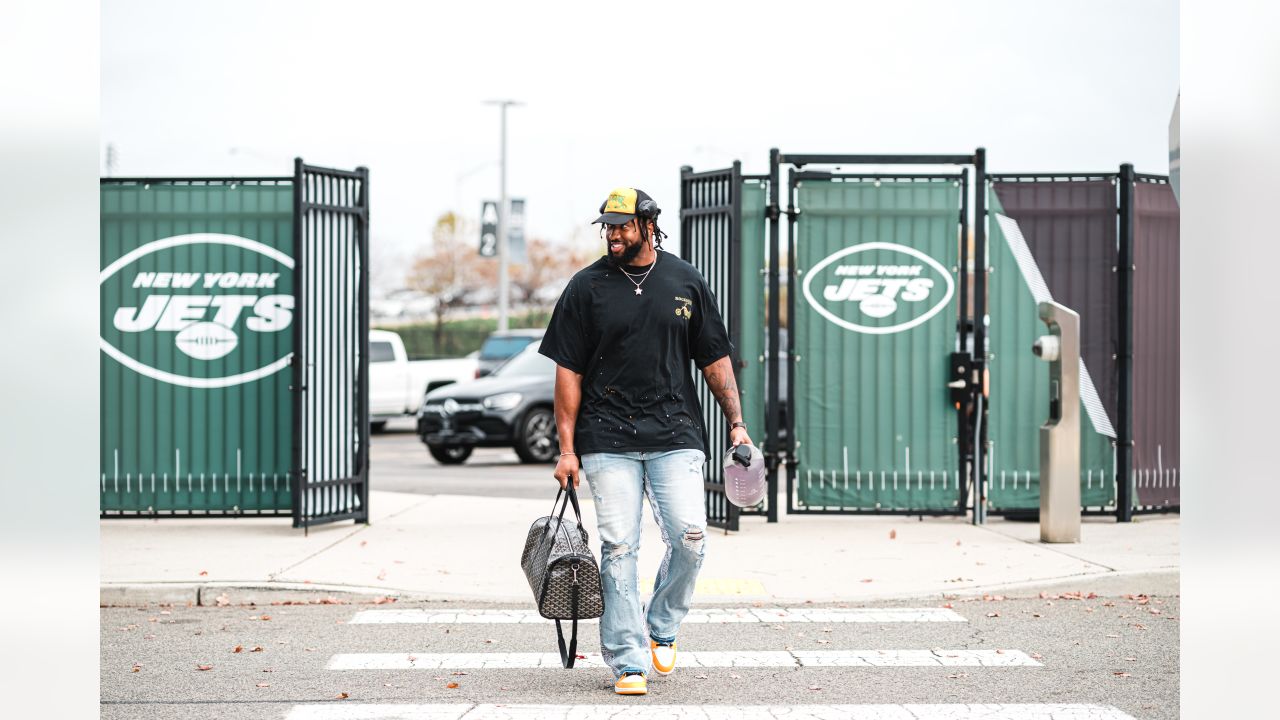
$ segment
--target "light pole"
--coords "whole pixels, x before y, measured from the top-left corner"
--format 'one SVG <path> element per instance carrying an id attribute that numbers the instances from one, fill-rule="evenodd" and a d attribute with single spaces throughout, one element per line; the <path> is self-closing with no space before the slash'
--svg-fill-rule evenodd
<path id="1" fill-rule="evenodd" d="M 508 327 L 509 299 L 509 253 L 507 231 L 508 233 L 508 204 L 506 179 L 507 157 L 507 149 L 506 119 L 508 106 L 523 104 L 513 100 L 496 100 L 485 103 L 499 106 L 501 113 L 500 131 L 501 135 L 500 146 L 500 195 L 498 205 L 499 218 L 498 227 L 497 248 L 499 260 L 499 306 L 498 331 L 506 331 Z"/>

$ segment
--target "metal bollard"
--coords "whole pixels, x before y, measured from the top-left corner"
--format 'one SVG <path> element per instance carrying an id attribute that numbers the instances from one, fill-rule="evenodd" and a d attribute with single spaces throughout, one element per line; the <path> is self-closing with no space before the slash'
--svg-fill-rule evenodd
<path id="1" fill-rule="evenodd" d="M 1033 353 L 1049 363 L 1050 405 L 1049 417 L 1040 429 L 1040 542 L 1053 543 L 1079 542 L 1081 518 L 1080 477 L 1079 315 L 1065 306 L 1052 302 L 1041 302 L 1038 307 L 1040 319 L 1048 325 L 1050 335 L 1041 336 L 1033 345 Z"/>

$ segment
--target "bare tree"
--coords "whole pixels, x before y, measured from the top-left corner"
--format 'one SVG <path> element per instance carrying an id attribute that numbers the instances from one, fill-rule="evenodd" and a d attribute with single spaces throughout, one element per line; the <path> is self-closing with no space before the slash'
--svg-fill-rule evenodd
<path id="1" fill-rule="evenodd" d="M 588 252 L 567 242 L 555 243 L 542 238 L 532 238 L 526 246 L 527 262 L 512 266 L 511 284 L 518 292 L 518 300 L 528 306 L 540 307 L 538 297 L 539 291 L 561 284 L 589 262 Z"/>
<path id="2" fill-rule="evenodd" d="M 445 212 L 437 221 L 432 233 L 432 246 L 416 256 L 405 279 L 408 287 L 432 298 L 435 323 L 434 334 L 437 348 L 443 345 L 444 324 L 450 313 L 463 305 L 465 296 L 471 291 L 496 283 L 496 267 L 479 256 L 475 244 L 471 243 L 465 221 L 454 212 Z"/>

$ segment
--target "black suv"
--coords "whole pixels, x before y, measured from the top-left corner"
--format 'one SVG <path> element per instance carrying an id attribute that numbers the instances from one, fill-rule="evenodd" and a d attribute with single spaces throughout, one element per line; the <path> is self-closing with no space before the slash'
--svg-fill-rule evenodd
<path id="1" fill-rule="evenodd" d="M 491 374 L 483 378 L 449 385 L 428 392 L 418 413 L 417 432 L 433 457 L 442 464 L 464 463 L 476 447 L 512 447 L 524 463 L 548 463 L 558 460 L 558 440 L 553 411 L 554 388 L 556 363 L 537 352 L 537 343 L 531 343 Z"/>

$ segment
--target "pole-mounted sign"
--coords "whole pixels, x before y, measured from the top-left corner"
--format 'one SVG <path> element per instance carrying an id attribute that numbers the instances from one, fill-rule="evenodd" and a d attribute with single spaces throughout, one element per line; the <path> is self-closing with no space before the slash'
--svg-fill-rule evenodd
<path id="1" fill-rule="evenodd" d="M 479 254 L 483 257 L 493 257 L 497 255 L 498 212 L 496 202 L 485 200 L 482 204 L 481 219 L 481 231 L 479 249 Z"/>

